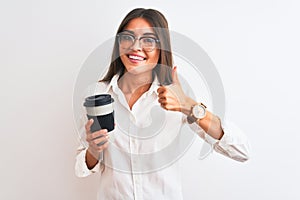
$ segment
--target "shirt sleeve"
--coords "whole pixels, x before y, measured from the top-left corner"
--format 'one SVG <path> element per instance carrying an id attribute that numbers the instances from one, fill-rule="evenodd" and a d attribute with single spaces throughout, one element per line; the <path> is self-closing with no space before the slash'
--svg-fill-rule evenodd
<path id="1" fill-rule="evenodd" d="M 76 157 L 75 172 L 76 176 L 79 177 L 86 177 L 96 172 L 101 172 L 99 171 L 103 168 L 102 164 L 100 159 L 99 161 L 93 169 L 89 170 L 86 164 L 86 160 L 85 157 L 87 149 L 85 148 L 83 148 L 78 150 L 78 153 Z"/>
<path id="2" fill-rule="evenodd" d="M 250 156 L 249 157 L 250 151 L 250 146 L 248 140 L 246 136 L 241 129 L 239 129 L 236 125 L 231 122 L 225 120 L 220 122 L 224 133 L 223 137 L 219 140 L 215 139 L 205 132 L 200 126 L 195 123 L 191 124 L 189 124 L 190 128 L 209 144 L 210 144 L 215 151 L 219 153 L 237 161 L 243 162 L 248 160 Z"/>
<path id="3" fill-rule="evenodd" d="M 215 151 L 220 153 L 233 159 L 238 161 L 243 162 L 248 160 L 250 156 L 250 145 L 248 139 L 241 129 L 231 122 L 230 121 L 226 121 L 224 120 L 221 124 L 224 133 L 223 137 L 214 144 L 214 149 Z"/>

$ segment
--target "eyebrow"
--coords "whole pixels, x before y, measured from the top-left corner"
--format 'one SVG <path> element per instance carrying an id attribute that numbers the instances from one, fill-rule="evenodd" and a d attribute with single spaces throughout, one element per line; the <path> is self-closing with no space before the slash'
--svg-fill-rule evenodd
<path id="1" fill-rule="evenodd" d="M 151 35 L 156 37 L 156 34 L 155 33 L 147 32 L 142 34 L 145 35 Z M 134 32 L 135 31 L 127 30 L 123 30 L 123 32 L 127 32 L 132 34 L 135 35 Z"/>

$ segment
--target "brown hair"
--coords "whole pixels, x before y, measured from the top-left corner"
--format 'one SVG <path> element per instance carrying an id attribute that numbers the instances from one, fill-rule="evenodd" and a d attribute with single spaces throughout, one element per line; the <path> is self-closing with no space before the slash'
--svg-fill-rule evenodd
<path id="1" fill-rule="evenodd" d="M 142 18 L 146 20 L 150 23 L 153 28 L 154 26 L 154 31 L 158 38 L 160 42 L 160 53 L 158 63 L 154 69 L 158 77 L 159 82 L 164 85 L 172 83 L 171 68 L 172 70 L 173 62 L 172 54 L 171 52 L 170 35 L 168 27 L 168 23 L 166 19 L 163 14 L 156 10 L 152 9 L 136 8 L 128 13 L 121 23 L 117 31 L 117 35 L 118 34 L 123 31 L 123 30 L 132 19 L 138 18 Z M 111 63 L 107 73 L 101 81 L 107 82 L 111 81 L 112 77 L 116 74 L 120 74 L 120 78 L 124 74 L 125 68 L 120 58 L 119 51 L 119 45 L 116 39 L 115 40 L 112 54 Z"/>

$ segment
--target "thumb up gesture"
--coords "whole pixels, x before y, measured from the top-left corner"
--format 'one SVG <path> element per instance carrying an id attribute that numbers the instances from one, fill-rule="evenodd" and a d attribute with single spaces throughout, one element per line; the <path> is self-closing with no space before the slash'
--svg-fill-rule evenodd
<path id="1" fill-rule="evenodd" d="M 157 89 L 158 95 L 158 102 L 160 103 L 161 107 L 167 110 L 174 111 L 179 111 L 184 113 L 188 115 L 190 111 L 191 105 L 193 105 L 194 101 L 190 98 L 186 96 L 182 89 L 181 85 L 178 78 L 177 71 L 177 67 L 175 66 L 172 70 L 172 78 L 173 82 L 171 85 L 165 86 L 161 86 Z"/>

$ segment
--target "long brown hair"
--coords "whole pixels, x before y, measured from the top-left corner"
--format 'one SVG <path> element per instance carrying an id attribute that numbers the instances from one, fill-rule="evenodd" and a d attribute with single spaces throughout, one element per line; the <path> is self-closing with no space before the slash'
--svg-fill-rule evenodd
<path id="1" fill-rule="evenodd" d="M 121 23 L 117 31 L 116 35 L 123 31 L 124 29 L 131 20 L 137 18 L 142 18 L 149 22 L 154 29 L 154 31 L 158 38 L 160 42 L 159 44 L 160 48 L 160 53 L 158 63 L 154 69 L 158 77 L 159 83 L 166 85 L 172 83 L 171 71 L 173 64 L 173 60 L 171 50 L 170 35 L 168 27 L 168 23 L 166 19 L 163 14 L 156 10 L 152 9 L 136 8 L 128 13 Z M 119 45 L 117 40 L 115 39 L 112 55 L 111 62 L 107 73 L 101 81 L 110 82 L 115 74 L 120 74 L 120 78 L 124 73 L 125 67 L 120 58 L 119 51 Z"/>

